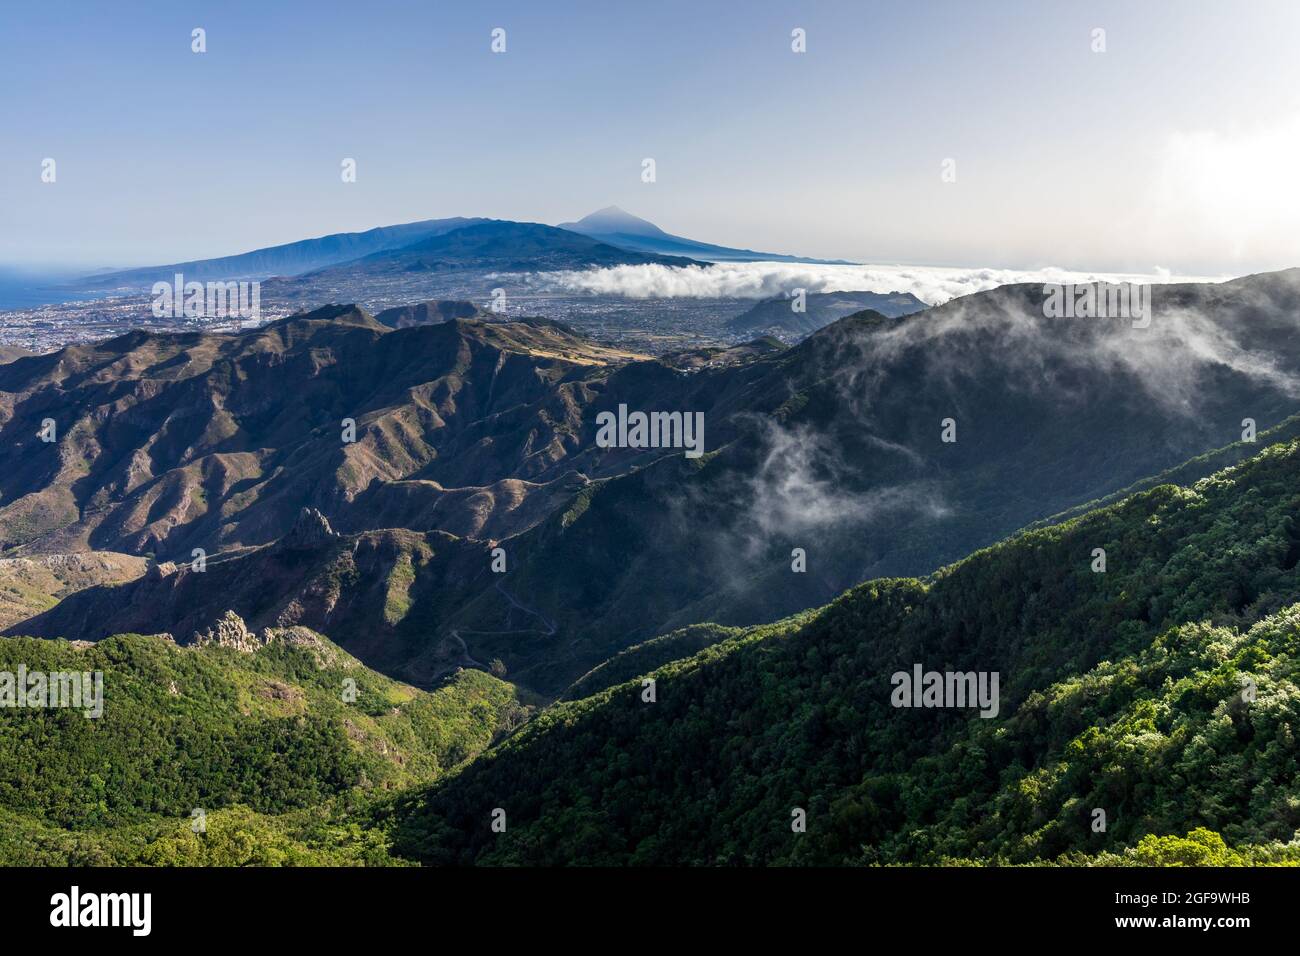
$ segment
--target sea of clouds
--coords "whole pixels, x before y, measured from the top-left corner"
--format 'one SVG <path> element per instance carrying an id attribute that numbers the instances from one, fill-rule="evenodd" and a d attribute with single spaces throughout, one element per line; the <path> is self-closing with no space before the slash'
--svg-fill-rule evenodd
<path id="1" fill-rule="evenodd" d="M 789 294 L 800 287 L 810 293 L 839 291 L 908 292 L 930 305 L 942 304 L 953 298 L 1013 283 L 1081 283 L 1101 281 L 1115 283 L 1217 282 L 1226 277 L 1176 276 L 1160 268 L 1149 274 L 1129 273 L 1079 272 L 1050 267 L 1032 270 L 925 266 L 857 265 L 826 265 L 760 261 L 740 263 L 716 263 L 703 266 L 626 265 L 586 270 L 530 273 L 525 281 L 537 291 L 622 296 L 635 299 L 676 298 L 717 298 L 766 299 Z"/>

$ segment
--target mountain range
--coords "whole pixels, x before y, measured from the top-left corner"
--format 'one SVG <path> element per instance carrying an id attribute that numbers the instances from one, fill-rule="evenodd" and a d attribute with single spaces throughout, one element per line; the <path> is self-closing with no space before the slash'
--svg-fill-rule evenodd
<path id="1" fill-rule="evenodd" d="M 0 366 L 0 431 L 14 462 L 0 477 L 0 540 L 16 555 L 96 548 L 176 562 L 169 575 L 79 592 L 14 631 L 94 639 L 142 626 L 132 608 L 152 608 L 153 628 L 183 639 L 232 607 L 258 627 L 287 622 L 316 626 L 369 663 L 418 682 L 433 680 L 461 662 L 500 659 L 520 686 L 552 698 L 590 669 L 626 648 L 692 623 L 753 624 L 815 606 L 868 577 L 927 572 L 1058 512 L 1087 503 L 1239 438 L 1247 416 L 1263 432 L 1295 412 L 1300 359 L 1291 347 L 1300 301 L 1300 273 L 1292 271 L 1219 284 L 1158 287 L 1150 329 L 1115 321 L 1046 319 L 1041 286 L 1008 286 L 897 319 L 867 311 L 838 321 L 789 349 L 773 344 L 645 358 L 600 346 L 550 322 L 459 320 L 392 329 L 354 307 L 335 306 L 233 335 L 129 335 Z M 672 449 L 599 447 L 595 418 L 620 407 L 703 413 L 706 454 L 693 460 Z M 389 538 L 363 546 L 379 556 L 357 595 L 334 569 L 335 539 L 295 551 L 300 568 L 287 578 L 268 564 L 305 509 L 315 509 L 355 552 L 375 529 L 403 529 L 424 539 Z M 285 581 L 282 593 L 184 583 L 196 547 L 235 581 Z M 411 608 L 386 618 L 384 594 L 394 580 L 412 597 Z M 41 422 L 54 416 L 62 438 L 40 442 Z M 509 556 L 504 576 L 488 570 L 496 545 Z M 789 572 L 794 548 L 804 549 L 807 573 Z M 355 423 L 355 441 L 341 440 L 348 418 Z M 303 593 L 324 595 L 318 612 Z"/>
<path id="2" fill-rule="evenodd" d="M 470 217 L 435 219 L 307 239 L 223 257 L 96 273 L 67 286 L 68 295 L 140 290 L 160 281 L 170 283 L 179 272 L 189 281 L 198 281 L 306 276 L 321 280 L 452 269 L 548 270 L 627 264 L 687 265 L 701 261 L 753 261 L 821 262 L 828 261 L 724 247 L 667 234 L 651 223 L 611 206 L 575 222 L 557 226 Z"/>
<path id="3" fill-rule="evenodd" d="M 692 259 L 622 249 L 577 233 L 541 224 L 492 220 L 439 233 L 400 248 L 382 250 L 348 262 L 303 274 L 295 279 L 276 281 L 298 284 L 336 280 L 470 270 L 545 271 L 626 265 L 654 264 L 680 266 L 696 264 Z"/>
<path id="4" fill-rule="evenodd" d="M 264 248 L 230 256 L 94 274 L 83 279 L 79 285 L 91 289 L 135 288 L 148 286 L 157 281 L 172 282 L 176 273 L 181 273 L 189 280 L 259 279 L 275 275 L 295 275 L 384 251 L 400 248 L 450 231 L 488 221 L 476 218 L 454 217 L 445 219 L 427 220 L 351 233 L 341 233 Z"/>

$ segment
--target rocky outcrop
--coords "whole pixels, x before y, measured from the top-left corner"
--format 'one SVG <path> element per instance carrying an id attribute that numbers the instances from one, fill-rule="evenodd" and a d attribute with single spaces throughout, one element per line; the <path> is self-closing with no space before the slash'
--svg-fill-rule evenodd
<path id="1" fill-rule="evenodd" d="M 176 571 L 177 566 L 174 562 L 169 562 L 150 563 L 145 574 L 146 580 L 153 582 L 157 582 L 162 580 Z"/>
<path id="2" fill-rule="evenodd" d="M 303 506 L 292 529 L 280 542 L 281 547 L 293 549 L 313 549 L 329 543 L 333 539 L 338 537 L 326 516 L 316 508 Z"/>
<path id="3" fill-rule="evenodd" d="M 301 648 L 310 653 L 319 669 L 334 667 L 349 669 L 361 666 L 359 662 L 337 646 L 309 628 L 301 626 L 265 628 L 262 633 L 262 640 L 267 643 L 278 641 L 290 646 Z"/>
<path id="4" fill-rule="evenodd" d="M 196 631 L 191 637 L 190 644 L 198 646 L 213 646 L 230 648 L 245 653 L 252 653 L 264 645 L 265 641 L 249 631 L 243 619 L 233 611 L 228 610 L 221 618 L 210 627 L 201 631 Z"/>

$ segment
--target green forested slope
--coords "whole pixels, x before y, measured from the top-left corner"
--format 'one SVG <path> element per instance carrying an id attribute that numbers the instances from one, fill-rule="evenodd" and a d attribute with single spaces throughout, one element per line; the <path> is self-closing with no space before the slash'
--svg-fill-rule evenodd
<path id="1" fill-rule="evenodd" d="M 487 747 L 493 735 L 525 717 L 511 687 L 480 671 L 465 670 L 430 694 L 371 672 L 326 640 L 300 627 L 272 632 L 276 637 L 253 652 L 217 646 L 179 647 L 162 638 L 123 634 L 89 646 L 29 638 L 0 640 L 0 671 L 103 671 L 103 716 L 89 720 L 80 709 L 0 708 L 0 862 L 347 862 L 357 855 L 382 858 L 358 831 L 349 832 L 340 815 L 377 792 L 428 781 Z M 195 809 L 208 813 L 209 831 L 200 839 L 190 831 Z"/>
<path id="2" fill-rule="evenodd" d="M 584 675 L 567 689 L 562 699 L 577 700 L 629 681 L 672 661 L 692 656 L 705 648 L 745 633 L 743 629 L 708 623 L 688 626 L 623 650 Z"/>
<path id="3" fill-rule="evenodd" d="M 692 628 L 622 654 L 574 685 L 574 702 L 556 705 L 494 749 L 472 758 L 526 715 L 511 687 L 480 671 L 464 670 L 431 694 L 382 678 L 306 628 L 285 629 L 254 652 L 216 646 L 178 647 L 158 637 L 118 636 L 92 646 L 22 638 L 0 641 L 0 670 L 103 670 L 106 684 L 105 716 L 91 721 L 75 710 L 0 709 L 0 862 L 45 864 L 724 863 L 1282 863 L 1299 861 L 1300 585 L 1300 442 L 1289 442 L 1187 488 L 1165 485 L 1061 525 L 1029 532 L 922 580 L 870 580 L 821 610 L 752 629 Z M 928 670 L 998 671 L 1001 712 L 983 720 L 971 710 L 892 708 L 890 675 L 918 663 Z M 655 701 L 645 703 L 640 675 L 654 667 Z M 207 810 L 206 833 L 190 829 L 194 809 Z M 790 829 L 796 807 L 807 812 L 807 832 Z M 357 681 L 357 702 L 341 699 L 345 679 Z M 506 833 L 490 829 L 496 808 L 506 811 Z M 1090 567 L 1097 547 L 1106 550 L 1106 572 Z M 1097 808 L 1107 813 L 1104 833 L 1091 826 Z"/>
<path id="4" fill-rule="evenodd" d="M 522 732 L 428 791 L 398 799 L 382 814 L 400 855 L 430 863 L 824 863 L 980 861 L 997 862 L 1277 862 L 1300 857 L 1299 845 L 1285 846 L 1300 827 L 1300 689 L 1300 523 L 1300 443 L 1291 442 L 1186 488 L 1163 485 L 1118 504 L 982 551 L 924 581 L 909 579 L 870 580 L 811 617 L 755 629 L 655 671 L 657 701 L 645 704 L 639 679 L 545 712 Z M 920 662 L 927 670 L 998 671 L 1001 677 L 1001 713 L 987 720 L 969 710 L 892 708 L 890 675 Z M 507 832 L 494 834 L 489 824 L 494 808 L 506 810 Z M 792 833 L 792 809 L 807 810 L 807 833 Z M 1093 548 L 1106 550 L 1107 571 L 1092 571 Z M 1095 809 L 1106 811 L 1105 832 L 1092 828 Z M 1256 699 L 1243 700 L 1244 680 L 1254 681 Z"/>

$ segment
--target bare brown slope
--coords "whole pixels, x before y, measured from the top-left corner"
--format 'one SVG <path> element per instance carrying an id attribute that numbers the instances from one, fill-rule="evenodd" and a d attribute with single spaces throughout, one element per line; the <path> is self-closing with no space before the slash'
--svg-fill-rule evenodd
<path id="1" fill-rule="evenodd" d="M 88 587 L 104 584 L 116 584 L 132 580 L 144 574 L 147 567 L 146 559 L 110 552 L 43 555 L 29 558 L 0 558 L 0 627 L 5 627 L 48 609 L 70 594 Z"/>
<path id="2" fill-rule="evenodd" d="M 465 654 L 464 644 L 451 635 L 437 641 L 445 607 L 458 605 L 485 587 L 490 574 L 488 546 L 437 532 L 423 534 L 394 528 L 351 535 L 336 533 L 321 512 L 304 508 L 289 533 L 275 543 L 208 562 L 201 570 L 192 563 L 153 565 L 145 575 L 129 583 L 86 588 L 71 595 L 50 610 L 9 627 L 5 633 L 44 637 L 72 637 L 96 641 L 118 633 L 169 633 L 180 644 L 192 643 L 234 611 L 251 630 L 301 625 L 328 635 L 370 666 L 426 685 L 457 666 L 487 666 Z"/>
<path id="3" fill-rule="evenodd" d="M 392 331 L 355 307 L 333 306 L 244 333 L 157 335 L 141 331 L 0 367 L 0 547 L 39 551 L 105 549 L 188 559 L 193 548 L 216 550 L 268 542 L 284 534 L 304 504 L 340 517 L 370 484 L 413 478 L 437 482 L 449 525 L 464 530 L 492 523 L 479 490 L 506 479 L 546 483 L 568 469 L 560 465 L 576 448 L 582 407 L 590 397 L 590 381 L 633 356 L 598 346 L 548 322 L 492 323 L 459 320 Z M 45 420 L 52 421 L 57 441 L 40 440 Z M 345 420 L 355 421 L 355 442 L 344 442 Z M 444 490 L 461 486 L 473 492 L 448 498 Z M 467 502 L 467 514 L 451 514 L 457 501 Z"/>

